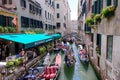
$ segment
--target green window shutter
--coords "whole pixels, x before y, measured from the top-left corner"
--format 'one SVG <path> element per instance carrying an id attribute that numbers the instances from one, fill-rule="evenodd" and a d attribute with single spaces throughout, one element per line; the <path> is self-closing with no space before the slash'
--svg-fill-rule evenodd
<path id="1" fill-rule="evenodd" d="M 107 2 L 106 1 L 107 4 L 105 5 L 110 6 L 111 4 L 111 0 L 106 0 Z"/>
<path id="2" fill-rule="evenodd" d="M 92 13 L 94 13 L 94 5 L 92 5 Z"/>
<path id="3" fill-rule="evenodd" d="M 2 15 L 0 15 L 0 26 L 2 26 Z"/>
<path id="4" fill-rule="evenodd" d="M 94 39 L 94 35 L 95 34 L 91 33 L 91 40 L 93 43 Z"/>
<path id="5" fill-rule="evenodd" d="M 100 0 L 100 13 L 102 11 L 103 5 L 103 0 Z"/>
<path id="6" fill-rule="evenodd" d="M 113 0 L 113 3 L 116 8 L 118 5 L 118 0 Z"/>
<path id="7" fill-rule="evenodd" d="M 91 27 L 89 27 L 86 23 L 85 25 L 85 29 L 83 30 L 87 33 L 91 33 Z"/>
<path id="8" fill-rule="evenodd" d="M 98 15 L 100 12 L 100 0 L 98 0 L 98 3 L 97 1 L 98 5 L 97 4 L 98 11 Z"/>
<path id="9" fill-rule="evenodd" d="M 97 1 L 95 1 L 95 5 L 94 10 L 95 8 L 95 14 L 97 14 Z"/>

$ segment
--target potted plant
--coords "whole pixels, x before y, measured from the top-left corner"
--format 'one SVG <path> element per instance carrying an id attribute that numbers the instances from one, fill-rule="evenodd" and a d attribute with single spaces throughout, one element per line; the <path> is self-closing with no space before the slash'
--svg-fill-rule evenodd
<path id="1" fill-rule="evenodd" d="M 112 16 L 114 16 L 115 10 L 116 10 L 115 6 L 110 6 L 103 8 L 101 13 L 103 17 L 108 18 Z"/>
<path id="2" fill-rule="evenodd" d="M 20 65 L 23 65 L 24 61 L 23 63 L 24 60 L 23 57 L 21 57 L 17 58 L 17 59 Z"/>
<path id="3" fill-rule="evenodd" d="M 6 66 L 8 68 L 12 67 L 14 64 L 14 62 L 12 61 L 7 61 Z"/>
<path id="4" fill-rule="evenodd" d="M 88 26 L 94 25 L 94 19 L 90 17 L 85 20 L 86 24 L 90 25 Z"/>
<path id="5" fill-rule="evenodd" d="M 8 27 L 4 27 L 4 32 L 6 33 L 10 32 L 8 30 Z"/>
<path id="6" fill-rule="evenodd" d="M 18 59 L 15 59 L 14 61 L 14 65 L 17 66 L 20 64 L 20 60 L 19 62 Z"/>
<path id="7" fill-rule="evenodd" d="M 101 21 L 101 14 L 96 14 L 94 17 L 95 24 L 96 23 L 100 23 Z"/>
<path id="8" fill-rule="evenodd" d="M 4 31 L 4 29 L 1 25 L 0 27 L 0 33 L 3 33 Z"/>

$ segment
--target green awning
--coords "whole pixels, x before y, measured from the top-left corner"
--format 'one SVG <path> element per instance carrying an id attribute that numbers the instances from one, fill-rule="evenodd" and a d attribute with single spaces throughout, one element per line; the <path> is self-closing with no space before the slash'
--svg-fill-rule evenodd
<path id="1" fill-rule="evenodd" d="M 25 45 L 25 48 L 29 48 L 35 46 L 46 42 L 52 40 L 52 37 L 50 36 L 48 36 L 44 34 L 2 34 L 1 33 L 0 38 L 3 39 L 11 41 L 20 43 Z"/>

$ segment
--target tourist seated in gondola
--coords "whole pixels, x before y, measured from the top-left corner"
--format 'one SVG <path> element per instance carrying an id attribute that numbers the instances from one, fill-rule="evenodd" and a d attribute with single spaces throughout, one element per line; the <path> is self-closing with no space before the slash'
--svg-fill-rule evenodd
<path id="1" fill-rule="evenodd" d="M 65 54 L 65 63 L 68 67 L 70 64 L 74 64 L 76 61 L 74 56 L 73 53 L 68 53 L 70 54 Z"/>

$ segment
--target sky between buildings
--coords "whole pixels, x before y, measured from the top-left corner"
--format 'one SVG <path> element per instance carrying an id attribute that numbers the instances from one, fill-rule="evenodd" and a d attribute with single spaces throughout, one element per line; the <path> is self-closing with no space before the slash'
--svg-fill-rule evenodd
<path id="1" fill-rule="evenodd" d="M 78 16 L 77 12 L 78 8 L 78 0 L 68 0 L 70 6 L 71 12 L 71 20 L 77 20 L 77 16 Z"/>

